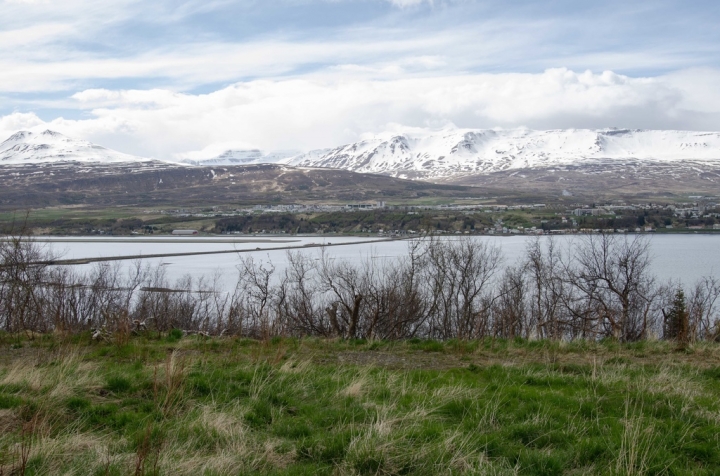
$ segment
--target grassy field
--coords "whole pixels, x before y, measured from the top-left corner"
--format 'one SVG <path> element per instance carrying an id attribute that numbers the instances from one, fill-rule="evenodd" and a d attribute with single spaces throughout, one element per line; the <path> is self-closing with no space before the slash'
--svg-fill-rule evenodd
<path id="1" fill-rule="evenodd" d="M 172 335 L 135 337 L 126 342 L 93 343 L 88 335 L 65 338 L 46 336 L 29 340 L 0 335 L 0 474 L 156 475 L 305 474 L 720 474 L 720 344 L 698 344 L 678 353 L 669 342 L 644 342 L 636 344 L 504 341 L 458 342 L 408 341 L 400 343 L 280 339 L 264 342 L 233 338 L 209 339 Z"/>
<path id="2" fill-rule="evenodd" d="M 68 220 L 106 220 L 132 218 L 140 216 L 144 218 L 145 213 L 145 209 L 125 207 L 105 208 L 96 208 L 84 206 L 66 207 L 57 206 L 30 210 L 27 218 L 30 223 L 45 223 L 63 219 Z M 14 212 L 0 212 L 0 222 L 5 223 L 10 223 L 14 222 L 22 224 L 25 220 L 27 211 L 21 210 Z M 158 212 L 156 215 L 148 215 L 151 217 L 162 217 Z"/>

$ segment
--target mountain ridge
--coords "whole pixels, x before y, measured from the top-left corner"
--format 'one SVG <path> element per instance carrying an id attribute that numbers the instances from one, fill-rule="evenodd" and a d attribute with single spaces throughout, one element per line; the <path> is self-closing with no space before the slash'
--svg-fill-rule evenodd
<path id="1" fill-rule="evenodd" d="M 664 130 L 614 129 L 560 129 L 545 131 L 525 129 L 465 129 L 449 128 L 444 130 L 383 134 L 333 148 L 313 150 L 299 155 L 293 151 L 265 152 L 259 149 L 228 150 L 217 156 L 206 159 L 176 161 L 151 159 L 125 154 L 48 130 L 40 133 L 19 131 L 0 144 L 0 165 L 34 164 L 76 162 L 89 163 L 144 163 L 157 162 L 181 167 L 275 164 L 303 167 L 338 169 L 356 172 L 386 175 L 399 178 L 448 182 L 501 172 L 525 170 L 544 170 L 566 166 L 619 167 L 631 162 L 646 164 L 649 168 L 656 164 L 671 164 L 676 167 L 720 166 L 720 133 Z"/>
<path id="2" fill-rule="evenodd" d="M 523 130 L 496 131 L 445 131 L 429 134 L 389 134 L 332 149 L 316 150 L 296 157 L 282 158 L 257 150 L 227 152 L 196 165 L 134 157 L 48 131 L 41 133 L 18 132 L 0 144 L 0 206 L 12 209 L 60 204 L 133 204 L 147 206 L 176 202 L 180 204 L 249 201 L 256 203 L 304 200 L 358 200 L 448 195 L 467 197 L 501 197 L 533 203 L 546 200 L 579 200 L 667 198 L 701 195 L 717 196 L 720 184 L 719 135 L 715 133 L 607 130 L 600 134 L 576 130 L 542 132 Z M 660 159 L 634 158 L 630 155 L 659 155 Z M 498 140 L 504 135 L 514 137 L 516 142 Z M 238 159 L 241 163 L 219 163 Z"/>
<path id="3" fill-rule="evenodd" d="M 94 144 L 88 141 L 71 138 L 54 131 L 47 130 L 37 133 L 29 131 L 18 131 L 0 144 L 0 165 L 35 164 L 42 163 L 65 162 L 110 163 L 139 162 L 149 162 L 154 159 L 145 158 L 119 152 Z"/>
<path id="4" fill-rule="evenodd" d="M 320 153 L 314 152 L 291 159 L 287 163 L 298 166 L 314 166 L 345 169 L 357 172 L 385 174 L 401 178 L 424 179 L 444 179 L 512 170 L 545 168 L 572 165 L 594 165 L 626 160 L 656 162 L 677 162 L 686 161 L 720 163 L 720 132 L 667 131 L 620 129 L 564 129 L 545 131 L 536 131 L 528 129 L 494 130 L 452 129 L 428 133 L 382 134 L 372 138 L 341 146 Z"/>

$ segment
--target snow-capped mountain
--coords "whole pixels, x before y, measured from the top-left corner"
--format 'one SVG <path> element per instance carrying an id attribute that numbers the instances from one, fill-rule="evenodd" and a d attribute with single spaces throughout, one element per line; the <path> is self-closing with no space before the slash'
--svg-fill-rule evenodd
<path id="1" fill-rule="evenodd" d="M 47 130 L 40 133 L 21 131 L 14 134 L 0 144 L 0 165 L 9 164 L 29 164 L 67 162 L 107 163 L 146 162 L 152 160 L 122 153 L 105 148 L 84 140 L 73 139 L 53 131 Z"/>
<path id="2" fill-rule="evenodd" d="M 525 129 L 505 130 L 471 130 L 451 129 L 432 133 L 384 134 L 373 138 L 327 150 L 314 151 L 287 161 L 291 165 L 337 168 L 366 173 L 377 173 L 406 178 L 434 179 L 483 174 L 516 169 L 535 169 L 567 165 L 607 164 L 627 160 L 657 162 L 701 161 L 720 162 L 720 133 L 714 132 L 663 131 L 615 129 L 599 130 L 560 130 L 538 131 Z"/>
<path id="3" fill-rule="evenodd" d="M 37 133 L 25 131 L 18 132 L 0 144 L 0 165 L 44 164 L 48 163 L 69 164 L 80 161 L 86 165 L 132 163 L 155 167 L 200 166 L 236 166 L 266 164 L 282 164 L 294 166 L 344 169 L 355 172 L 382 174 L 402 178 L 463 182 L 464 178 L 500 172 L 515 173 L 520 170 L 543 170 L 568 166 L 589 168 L 595 172 L 631 166 L 646 173 L 667 173 L 667 167 L 703 172 L 704 164 L 720 169 L 720 132 L 663 131 L 614 129 L 598 130 L 582 130 L 578 129 L 539 131 L 525 129 L 492 130 L 446 129 L 441 131 L 397 134 L 382 134 L 366 140 L 330 149 L 320 149 L 301 154 L 294 151 L 228 150 L 213 158 L 193 160 L 159 162 L 118 152 L 95 145 L 87 141 L 73 139 L 52 131 Z"/>
<path id="4" fill-rule="evenodd" d="M 300 155 L 301 151 L 275 151 L 267 153 L 257 149 L 252 149 L 248 150 L 228 150 L 214 158 L 194 160 L 188 159 L 183 161 L 183 163 L 199 166 L 245 165 L 267 163 L 275 163 L 282 162 L 287 159 Z"/>

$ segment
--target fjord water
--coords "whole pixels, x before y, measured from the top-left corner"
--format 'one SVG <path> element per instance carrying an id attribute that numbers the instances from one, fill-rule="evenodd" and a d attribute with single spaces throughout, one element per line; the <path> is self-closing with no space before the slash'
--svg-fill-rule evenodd
<path id="1" fill-rule="evenodd" d="M 368 259 L 378 263 L 405 255 L 409 249 L 407 240 L 383 241 L 371 238 L 329 236 L 291 236 L 273 237 L 259 236 L 243 238 L 222 237 L 204 238 L 185 237 L 177 238 L 55 238 L 38 240 L 41 245 L 65 259 L 78 259 L 87 258 L 226 251 L 237 250 L 241 253 L 208 254 L 144 259 L 150 266 L 162 265 L 170 282 L 188 274 L 194 278 L 220 276 L 221 286 L 227 290 L 232 289 L 236 281 L 240 258 L 252 257 L 257 262 L 272 263 L 278 273 L 283 273 L 287 259 L 287 247 L 299 247 L 292 252 L 305 253 L 318 260 L 323 252 L 330 258 L 351 261 L 355 263 Z M 686 234 L 651 235 L 649 239 L 652 271 L 659 281 L 676 280 L 689 286 L 705 275 L 720 277 L 720 235 Z M 501 248 L 505 264 L 514 264 L 523 259 L 528 242 L 536 238 L 528 236 L 474 236 L 469 239 L 485 241 Z M 554 236 L 558 246 L 564 250 L 575 240 L 581 239 L 576 236 Z M 346 245 L 321 248 L 303 248 L 304 246 L 321 244 Z M 122 268 L 131 266 L 132 260 L 117 261 Z M 75 267 L 85 269 L 98 264 L 83 264 Z M 451 240 L 460 238 L 446 237 Z"/>

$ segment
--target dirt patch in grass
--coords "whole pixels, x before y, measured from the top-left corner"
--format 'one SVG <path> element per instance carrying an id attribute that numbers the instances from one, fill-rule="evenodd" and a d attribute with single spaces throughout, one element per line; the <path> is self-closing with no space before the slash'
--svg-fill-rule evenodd
<path id="1" fill-rule="evenodd" d="M 561 348 L 545 347 L 532 348 L 516 347 L 489 349 L 478 349 L 462 352 L 450 347 L 437 351 L 409 350 L 406 345 L 399 345 L 391 350 L 378 350 L 366 349 L 352 350 L 338 349 L 313 355 L 313 361 L 320 364 L 371 366 L 397 370 L 444 370 L 465 367 L 472 364 L 479 366 L 501 365 L 506 366 L 521 366 L 530 364 L 573 365 L 593 366 L 609 364 L 614 365 L 637 366 L 659 365 L 676 367 L 689 366 L 704 369 L 720 367 L 720 352 L 715 346 L 702 344 L 683 352 L 675 352 L 671 344 L 659 343 L 646 349 L 638 350 L 631 347 L 621 346 L 610 348 L 598 345 L 586 350 L 569 350 Z"/>
<path id="2" fill-rule="evenodd" d="M 459 367 L 468 364 L 462 362 L 456 355 L 434 354 L 430 354 L 419 352 L 406 352 L 402 353 L 367 351 L 343 351 L 332 355 L 316 358 L 314 361 L 320 364 L 372 366 L 398 370 L 404 369 L 407 370 L 418 369 L 439 370 Z"/>

